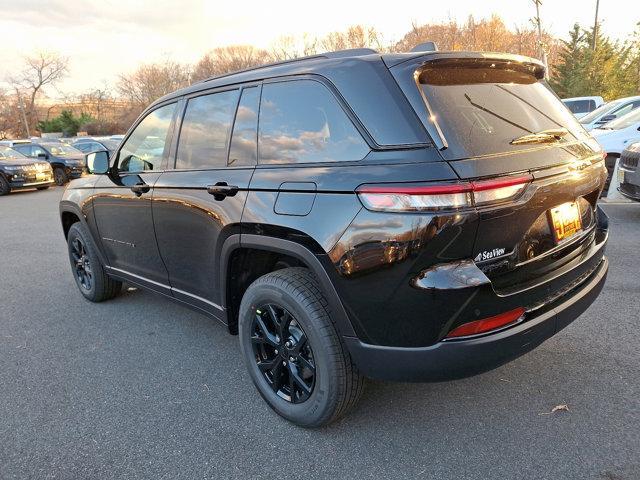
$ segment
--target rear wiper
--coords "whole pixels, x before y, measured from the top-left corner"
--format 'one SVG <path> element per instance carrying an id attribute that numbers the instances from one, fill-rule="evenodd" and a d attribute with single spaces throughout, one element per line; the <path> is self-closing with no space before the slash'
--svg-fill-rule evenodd
<path id="1" fill-rule="evenodd" d="M 549 129 L 538 132 L 523 135 L 514 139 L 509 143 L 512 145 L 528 144 L 547 143 L 552 143 L 560 140 L 569 133 L 567 129 L 563 128 L 557 129 Z"/>

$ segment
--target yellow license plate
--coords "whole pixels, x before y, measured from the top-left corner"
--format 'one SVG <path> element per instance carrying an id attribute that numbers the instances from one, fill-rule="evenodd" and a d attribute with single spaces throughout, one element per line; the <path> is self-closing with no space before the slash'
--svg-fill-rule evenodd
<path id="1" fill-rule="evenodd" d="M 37 174 L 36 172 L 36 180 L 39 181 L 43 181 L 47 179 L 47 175 L 46 173 L 42 173 L 38 172 Z"/>
<path id="2" fill-rule="evenodd" d="M 569 202 L 550 209 L 550 216 L 556 242 L 560 242 L 569 238 L 581 230 L 582 226 L 581 221 L 581 217 L 578 205 L 576 202 Z"/>

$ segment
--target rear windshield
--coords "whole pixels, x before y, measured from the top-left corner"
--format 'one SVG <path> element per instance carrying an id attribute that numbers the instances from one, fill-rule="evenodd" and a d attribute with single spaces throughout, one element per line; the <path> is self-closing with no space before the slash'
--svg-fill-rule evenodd
<path id="1" fill-rule="evenodd" d="M 592 100 L 574 100 L 572 101 L 564 101 L 565 104 L 573 114 L 579 113 L 587 113 L 591 111 L 595 106 L 595 102 Z"/>
<path id="2" fill-rule="evenodd" d="M 546 132 L 561 132 L 557 139 L 549 135 L 547 141 L 567 142 L 585 138 L 586 134 L 572 114 L 539 77 L 539 72 L 535 66 L 504 60 L 474 59 L 443 59 L 427 63 L 419 72 L 418 80 L 433 119 L 441 130 L 445 140 L 458 158 L 488 155 L 531 148 L 533 143 L 540 143 Z M 537 142 L 532 137 L 539 133 Z M 529 140 L 521 140 L 528 135 Z"/>

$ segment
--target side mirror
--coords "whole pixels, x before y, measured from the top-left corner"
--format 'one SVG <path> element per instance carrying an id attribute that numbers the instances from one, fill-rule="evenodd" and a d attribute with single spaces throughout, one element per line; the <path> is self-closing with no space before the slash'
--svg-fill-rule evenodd
<path id="1" fill-rule="evenodd" d="M 38 153 L 37 158 L 42 159 L 47 159 L 48 157 L 49 156 L 45 153 Z"/>
<path id="2" fill-rule="evenodd" d="M 617 118 L 617 115 L 613 114 L 612 114 L 602 117 L 598 123 L 603 122 L 601 123 L 606 123 L 613 120 Z"/>
<path id="3" fill-rule="evenodd" d="M 94 174 L 106 174 L 109 169 L 109 153 L 106 151 L 97 151 L 85 155 L 86 163 L 87 168 L 89 173 Z"/>

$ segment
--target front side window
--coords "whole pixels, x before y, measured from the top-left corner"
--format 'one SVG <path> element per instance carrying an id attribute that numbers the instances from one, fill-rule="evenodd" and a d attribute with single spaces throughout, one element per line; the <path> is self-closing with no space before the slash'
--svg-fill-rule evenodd
<path id="1" fill-rule="evenodd" d="M 193 98 L 188 101 L 181 129 L 178 146 L 176 168 L 181 169 L 203 169 L 221 167 L 226 166 L 228 140 L 233 116 L 237 104 L 238 90 L 223 92 L 205 95 Z"/>
<path id="2" fill-rule="evenodd" d="M 174 103 L 159 108 L 151 112 L 140 122 L 121 148 L 119 155 L 119 171 L 126 172 L 141 172 L 161 169 L 165 152 L 168 148 L 169 132 L 176 104 Z"/>
<path id="3" fill-rule="evenodd" d="M 364 140 L 331 92 L 321 83 L 311 80 L 296 80 L 263 85 L 259 124 L 259 163 L 266 164 L 351 161 L 361 160 L 369 152 L 369 148 Z"/>

